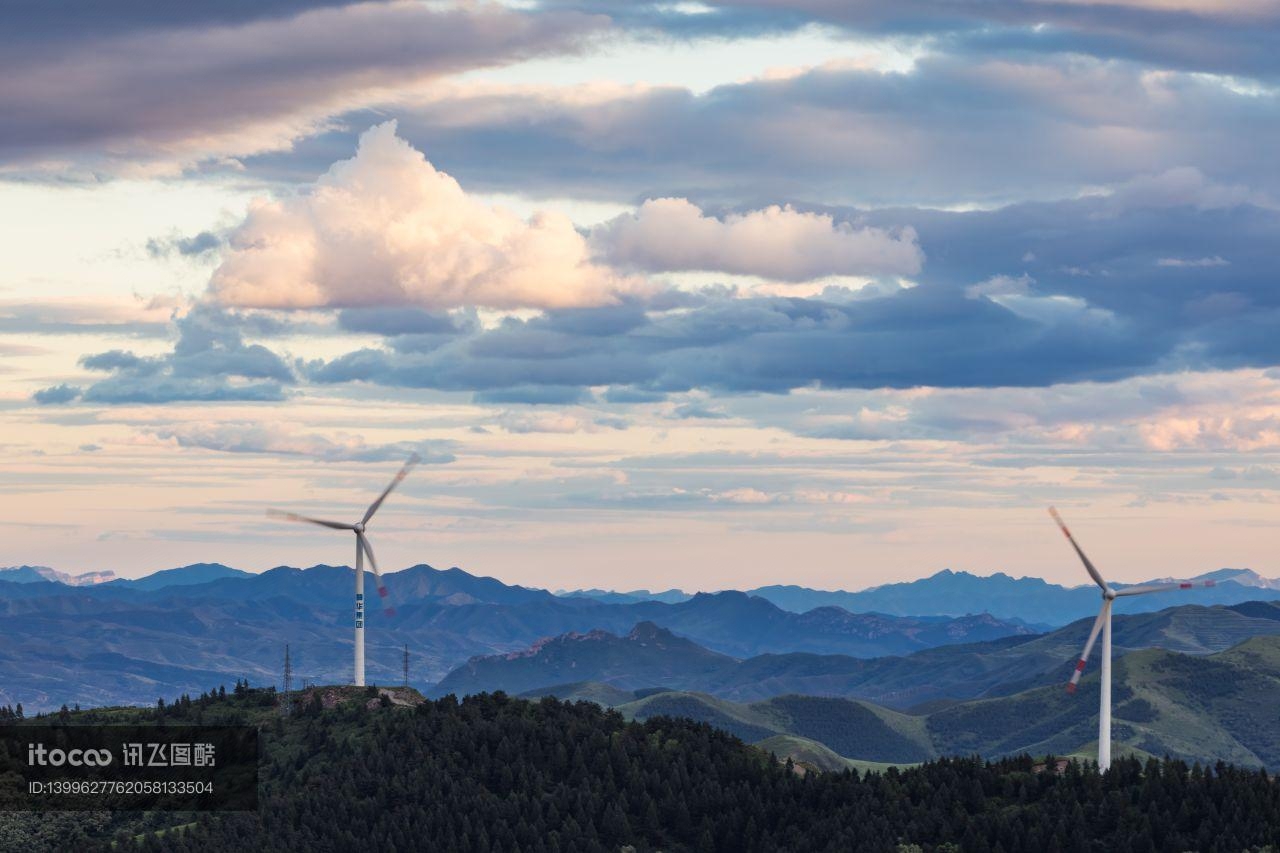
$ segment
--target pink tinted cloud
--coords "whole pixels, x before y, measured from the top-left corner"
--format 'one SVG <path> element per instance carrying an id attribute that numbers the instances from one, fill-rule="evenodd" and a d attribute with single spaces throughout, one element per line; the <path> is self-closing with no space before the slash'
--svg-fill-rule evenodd
<path id="1" fill-rule="evenodd" d="M 602 305 L 615 301 L 619 293 L 643 287 L 590 260 L 587 243 L 566 216 L 541 211 L 526 221 L 508 210 L 485 204 L 468 195 L 452 177 L 434 168 L 425 157 L 397 136 L 394 121 L 374 127 L 362 135 L 355 158 L 335 164 L 307 193 L 284 201 L 259 201 L 229 240 L 231 248 L 211 279 L 211 292 L 222 303 L 244 307 L 287 308 L 416 305 L 439 309 L 473 305 L 503 309 Z"/>
<path id="2" fill-rule="evenodd" d="M 788 281 L 805 281 L 832 275 L 911 275 L 920 272 L 924 255 L 910 226 L 896 231 L 834 222 L 830 215 L 807 213 L 776 205 L 715 219 L 684 198 L 662 198 L 645 201 L 636 212 L 619 216 L 593 232 L 593 240 L 612 261 L 650 271 L 707 270 L 752 275 Z"/>

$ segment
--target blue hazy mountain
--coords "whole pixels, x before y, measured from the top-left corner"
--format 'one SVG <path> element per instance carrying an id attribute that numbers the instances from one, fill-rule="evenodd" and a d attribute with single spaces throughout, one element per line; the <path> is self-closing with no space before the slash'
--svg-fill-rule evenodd
<path id="1" fill-rule="evenodd" d="M 910 655 L 863 659 L 843 655 L 773 654 L 742 658 L 722 655 L 650 623 L 641 623 L 625 634 L 596 631 L 544 640 L 518 652 L 474 658 L 448 675 L 434 688 L 435 695 L 505 691 L 511 693 L 554 692 L 563 697 L 577 693 L 576 684 L 588 683 L 616 691 L 663 689 L 697 692 L 739 702 L 796 694 L 867 700 L 896 709 L 935 710 L 954 702 L 1008 695 L 1035 688 L 1065 684 L 1093 621 L 1088 618 L 1041 636 L 1011 636 L 987 642 L 941 646 Z M 1116 656 L 1151 648 L 1199 656 L 1218 653 L 1258 637 L 1280 637 L 1280 604 L 1256 602 L 1230 606 L 1186 605 L 1153 613 L 1115 616 L 1113 628 Z"/>
<path id="2" fill-rule="evenodd" d="M 633 603 L 644 601 L 658 601 L 666 603 L 678 603 L 689 600 L 693 594 L 677 589 L 672 589 L 656 592 L 642 589 L 620 592 L 593 588 L 569 591 L 557 590 L 555 594 L 560 597 L 567 598 L 584 598 L 593 600 L 603 603 L 614 603 L 618 604 Z"/>
<path id="3" fill-rule="evenodd" d="M 53 582 L 71 586 L 85 586 L 99 584 L 113 580 L 115 576 L 112 571 L 96 571 L 74 576 L 45 566 L 32 566 L 24 565 L 13 567 L 0 567 L 0 582 L 25 583 Z"/>
<path id="4" fill-rule="evenodd" d="M 799 613 L 745 592 L 700 593 L 673 603 L 652 599 L 614 603 L 511 585 L 463 571 L 420 565 L 387 576 L 396 614 L 372 610 L 367 633 L 369 678 L 384 683 L 399 683 L 403 646 L 410 645 L 413 683 L 427 687 L 472 658 L 519 653 L 543 638 L 602 631 L 621 637 L 645 621 L 716 653 L 740 660 L 755 660 L 758 669 L 742 690 L 771 691 L 784 682 L 799 691 L 791 663 L 837 657 L 844 661 L 911 661 L 908 679 L 891 663 L 878 663 L 877 701 L 900 705 L 980 694 L 995 682 L 1012 684 L 1040 677 L 1045 667 L 1063 666 L 1078 652 L 1088 621 L 1068 626 L 1072 643 L 1042 643 L 1025 623 L 1046 622 L 1067 610 L 1057 586 L 1035 603 L 1046 608 L 1013 619 L 979 612 L 945 616 L 928 612 L 945 606 L 927 595 L 898 602 L 926 615 L 859 612 L 827 603 Z M 133 581 L 74 586 L 48 579 L 0 582 L 0 613 L 6 621 L 5 643 L 0 644 L 0 703 L 21 701 L 32 710 L 76 701 L 86 705 L 149 702 L 241 677 L 258 684 L 278 683 L 284 643 L 290 644 L 300 678 L 341 683 L 350 677 L 352 570 L 344 566 L 280 567 L 255 575 L 215 564 L 196 564 Z M 1228 582 L 1187 595 L 1152 595 L 1125 601 L 1124 612 L 1217 596 L 1236 601 L 1280 596 L 1268 588 Z M 862 663 L 833 674 L 817 663 L 804 690 L 846 692 L 861 683 Z M 944 577 L 853 594 L 857 596 L 931 590 Z M 1083 615 L 1092 618 L 1098 595 L 1086 589 L 1064 591 L 1082 597 Z M 1196 633 L 1172 629 L 1151 644 L 1178 649 L 1178 637 Z M 984 587 L 1014 579 L 961 576 L 959 582 Z M 952 600 L 944 602 L 948 612 L 964 609 Z M 954 687 L 959 672 L 968 686 Z M 1025 641 L 1026 650 L 1007 652 Z"/>
<path id="5" fill-rule="evenodd" d="M 985 577 L 961 571 L 942 570 L 931 576 L 914 581 L 882 585 L 856 591 L 815 589 L 797 585 L 772 585 L 746 590 L 747 594 L 765 599 L 785 610 L 802 613 L 823 607 L 836 607 L 856 613 L 870 612 L 901 616 L 959 616 L 985 612 L 1002 619 L 1019 621 L 1033 628 L 1054 627 L 1096 613 L 1099 594 L 1091 584 L 1069 587 L 1049 583 L 1038 577 L 1014 577 L 1000 572 Z M 1194 602 L 1202 604 L 1230 604 L 1255 599 L 1280 599 L 1280 581 L 1267 579 L 1250 570 L 1225 568 L 1197 576 L 1196 581 L 1214 580 L 1218 585 L 1213 589 L 1196 588 Z M 653 593 L 647 590 L 612 591 L 599 588 L 556 592 L 564 598 L 585 598 L 604 603 L 632 603 L 654 600 L 675 603 L 690 599 L 692 594 L 676 589 Z M 1185 593 L 1173 592 L 1136 598 L 1125 604 L 1129 612 L 1153 612 L 1188 600 Z"/>
<path id="6" fill-rule="evenodd" d="M 278 682 L 284 644 L 290 644 L 298 675 L 317 681 L 341 682 L 350 677 L 353 570 L 342 566 L 280 567 L 255 575 L 204 566 L 162 573 L 161 580 L 107 583 L 88 588 L 54 582 L 0 583 L 0 611 L 6 623 L 5 643 L 0 648 L 0 703 L 21 701 L 33 710 L 72 701 L 91 705 L 155 701 L 157 697 L 208 689 L 214 682 L 243 677 L 260 684 Z M 595 630 L 625 633 L 639 622 L 649 621 L 721 654 L 740 657 L 797 651 L 865 658 L 908 653 L 940 645 L 1030 634 L 1025 625 L 980 614 L 960 617 L 906 617 L 851 613 L 831 606 L 795 614 L 744 592 L 702 593 L 674 605 L 654 600 L 612 605 L 508 584 L 455 569 L 442 571 L 421 565 L 387 576 L 396 611 L 391 617 L 374 608 L 367 622 L 368 670 L 371 681 L 399 682 L 402 646 L 410 645 L 415 683 L 429 685 L 471 657 L 520 651 L 541 638 Z M 207 573 L 221 576 L 195 583 Z"/>
<path id="7" fill-rule="evenodd" d="M 51 576 L 52 570 L 47 567 L 25 566 L 0 568 L 0 581 L 15 583 L 34 583 L 55 581 L 55 578 Z"/>
<path id="8" fill-rule="evenodd" d="M 135 588 L 149 590 L 175 586 L 188 586 L 230 577 L 248 577 L 251 573 L 236 569 L 217 563 L 198 563 L 182 567 L 160 571 L 136 580 L 117 580 L 112 583 L 126 584 Z"/>
<path id="9" fill-rule="evenodd" d="M 944 703 L 906 713 L 858 699 L 790 694 L 739 702 L 699 691 L 648 687 L 630 691 L 602 682 L 575 682 L 525 691 L 522 698 L 553 696 L 570 701 L 585 700 L 613 708 L 628 718 L 644 720 L 657 716 L 685 717 L 717 727 L 772 752 L 828 770 L 843 770 L 855 761 L 912 763 L 944 755 L 979 754 L 988 758 L 1020 754 L 1092 754 L 1096 742 L 1099 682 L 1096 672 L 1085 677 L 1076 695 L 1066 694 L 1058 683 L 976 699 Z M 1280 720 L 1275 711 L 1280 699 L 1280 636 L 1257 636 L 1213 654 L 1192 656 L 1155 647 L 1118 656 L 1114 673 L 1114 750 L 1119 754 L 1166 755 L 1210 765 L 1223 760 L 1250 767 L 1280 767 Z"/>
<path id="10" fill-rule="evenodd" d="M 749 593 L 766 599 L 784 609 L 800 613 L 821 606 L 834 606 L 855 612 L 878 612 L 895 615 L 960 615 L 985 611 L 1001 619 L 1020 619 L 1029 624 L 1059 625 L 1096 614 L 1099 604 L 1098 590 L 1091 585 L 1065 587 L 1031 577 L 1015 578 L 1001 572 L 987 576 L 943 570 L 929 577 L 909 582 L 889 584 L 854 592 L 816 590 L 794 585 L 775 585 L 752 589 Z M 1179 591 L 1135 597 L 1125 602 L 1126 612 L 1152 612 L 1184 602 L 1202 604 L 1230 604 L 1257 599 L 1280 599 L 1280 581 L 1269 580 L 1247 569 L 1222 569 L 1199 576 L 1196 580 L 1214 580 L 1218 586 L 1194 590 L 1193 597 Z"/>

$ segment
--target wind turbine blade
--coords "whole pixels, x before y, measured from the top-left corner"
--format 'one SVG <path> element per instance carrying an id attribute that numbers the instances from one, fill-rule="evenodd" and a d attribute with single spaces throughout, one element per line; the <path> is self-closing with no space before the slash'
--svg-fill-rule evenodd
<path id="1" fill-rule="evenodd" d="M 343 530 L 354 530 L 354 525 L 351 524 L 312 518 L 289 512 L 285 512 L 268 508 L 267 515 L 271 517 L 282 518 L 292 521 L 310 523 L 334 529 Z"/>
<path id="2" fill-rule="evenodd" d="M 417 453 L 413 453 L 409 458 L 384 491 L 369 507 L 362 520 L 361 524 L 367 524 L 387 497 L 406 476 L 413 467 L 422 460 Z"/>
<path id="3" fill-rule="evenodd" d="M 375 575 L 378 593 L 383 604 L 385 616 L 391 617 L 395 615 L 395 608 L 389 605 L 388 597 L 389 593 L 384 583 L 371 546 L 366 536 L 357 532 L 358 540 L 368 559 Z"/>
<path id="4" fill-rule="evenodd" d="M 1097 585 L 1104 591 L 1108 589 L 1107 584 L 1100 573 L 1087 557 L 1074 539 L 1071 533 L 1054 507 L 1050 507 L 1049 512 L 1056 522 L 1078 555 L 1090 575 Z"/>
<path id="5" fill-rule="evenodd" d="M 1111 605 L 1111 601 L 1105 601 L 1093 625 L 1083 650 L 1067 686 L 1068 692 L 1075 692 L 1086 665 L 1087 660 L 1103 626 L 1108 615 Z"/>
<path id="6" fill-rule="evenodd" d="M 1129 596 L 1176 590 L 1184 590 L 1196 588 L 1210 588 L 1216 586 L 1215 580 L 1196 582 L 1182 581 L 1134 586 L 1116 590 L 1116 597 Z"/>

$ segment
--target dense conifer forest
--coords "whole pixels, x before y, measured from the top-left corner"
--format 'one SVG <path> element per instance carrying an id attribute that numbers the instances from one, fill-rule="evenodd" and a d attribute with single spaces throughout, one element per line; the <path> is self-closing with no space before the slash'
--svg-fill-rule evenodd
<path id="1" fill-rule="evenodd" d="M 251 722 L 263 727 L 260 814 L 0 814 L 0 850 L 165 851 L 340 851 L 361 849 L 400 853 L 418 850 L 501 851 L 890 851 L 1235 851 L 1280 849 L 1280 788 L 1265 772 L 1121 758 L 1104 777 L 1092 765 L 1022 757 L 989 763 L 973 757 L 942 759 L 901 771 L 818 773 L 777 759 L 705 724 L 663 717 L 635 723 L 591 703 L 516 700 L 499 693 L 400 706 L 366 691 L 305 695 L 286 717 L 272 692 L 237 688 L 180 700 L 145 711 L 84 711 L 53 715 L 69 723 L 157 720 L 209 723 Z"/>

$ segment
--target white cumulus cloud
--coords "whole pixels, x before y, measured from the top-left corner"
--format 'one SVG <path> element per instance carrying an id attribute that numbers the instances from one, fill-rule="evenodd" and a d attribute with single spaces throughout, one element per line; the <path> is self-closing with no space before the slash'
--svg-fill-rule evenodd
<path id="1" fill-rule="evenodd" d="M 1171 257 L 1159 258 L 1156 263 L 1161 267 L 1190 268 L 1201 268 L 1227 266 L 1230 262 L 1218 255 L 1195 258 L 1183 258 Z"/>
<path id="2" fill-rule="evenodd" d="M 454 178 L 434 168 L 423 155 L 397 136 L 395 122 L 386 122 L 363 133 L 355 157 L 336 164 L 305 193 L 282 201 L 258 201 L 230 239 L 230 248 L 211 279 L 211 291 L 220 302 L 243 307 L 292 308 L 417 305 L 440 309 L 471 305 L 502 309 L 586 306 L 612 303 L 620 292 L 643 287 L 592 261 L 587 244 L 566 216 L 542 211 L 525 220 L 504 208 L 489 206 L 468 195 Z"/>
<path id="3" fill-rule="evenodd" d="M 831 275 L 871 276 L 916 274 L 924 261 L 914 229 L 907 227 L 896 231 L 834 222 L 832 216 L 803 212 L 775 205 L 746 213 L 717 218 L 706 214 L 685 198 L 662 198 L 645 201 L 636 212 L 624 214 L 595 229 L 591 238 L 601 254 L 613 263 L 647 271 L 708 271 L 752 275 L 784 281 L 807 281 Z"/>

